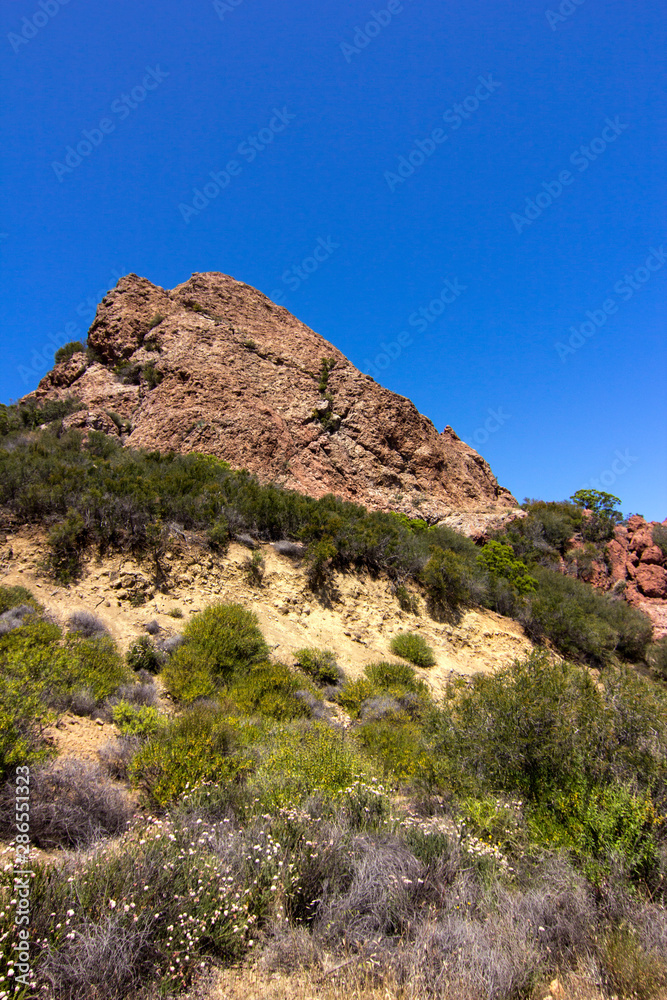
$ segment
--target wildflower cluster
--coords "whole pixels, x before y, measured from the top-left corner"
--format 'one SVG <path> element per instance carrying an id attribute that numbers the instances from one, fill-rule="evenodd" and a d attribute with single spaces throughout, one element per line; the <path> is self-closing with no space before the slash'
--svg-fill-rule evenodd
<path id="1" fill-rule="evenodd" d="M 34 894 L 39 913 L 34 942 L 38 977 L 59 956 L 76 952 L 94 927 L 113 919 L 114 931 L 136 944 L 137 962 L 160 970 L 161 977 L 174 989 L 188 984 L 204 955 L 226 960 L 237 960 L 251 943 L 250 932 L 257 919 L 256 884 L 240 881 L 233 860 L 237 835 L 227 820 L 214 825 L 195 821 L 189 830 L 170 819 L 148 818 L 147 826 L 97 850 L 91 855 L 37 869 Z M 3 917 L 0 926 L 0 945 L 4 946 L 8 936 Z M 5 872 L 2 893 L 3 911 L 8 883 Z"/>
<path id="2" fill-rule="evenodd" d="M 368 782 L 360 777 L 337 793 L 334 800 L 344 811 L 347 816 L 351 826 L 358 829 L 376 826 L 383 823 L 387 819 L 390 809 L 390 802 L 386 788 L 373 777 Z"/>

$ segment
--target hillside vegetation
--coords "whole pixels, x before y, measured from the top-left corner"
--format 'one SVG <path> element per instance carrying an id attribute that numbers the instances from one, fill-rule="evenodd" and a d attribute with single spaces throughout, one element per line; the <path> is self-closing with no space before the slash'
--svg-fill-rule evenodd
<path id="1" fill-rule="evenodd" d="M 80 431 L 63 432 L 57 418 L 44 431 L 28 433 L 17 430 L 23 420 L 32 427 L 42 418 L 30 407 L 25 418 L 23 408 L 4 408 L 0 421 L 6 432 L 0 439 L 0 503 L 20 523 L 51 523 L 49 561 L 55 577 L 64 583 L 76 579 L 85 550 L 123 550 L 142 554 L 151 562 L 156 586 L 162 584 L 162 559 L 172 527 L 207 531 L 211 547 L 223 552 L 231 537 L 245 533 L 262 540 L 291 540 L 305 544 L 309 580 L 314 590 L 327 590 L 334 570 L 362 569 L 391 576 L 398 589 L 411 579 L 424 588 L 434 617 L 453 616 L 462 605 L 481 605 L 520 621 L 531 640 L 547 641 L 567 657 L 596 665 L 644 659 L 652 635 L 649 618 L 617 597 L 606 595 L 551 568 L 564 532 L 582 526 L 581 510 L 575 505 L 551 504 L 545 512 L 533 504 L 528 518 L 482 548 L 448 528 L 397 514 L 376 512 L 329 496 L 316 500 L 272 485 L 262 485 L 247 472 L 231 470 L 226 463 L 208 456 L 132 452 L 102 433 L 91 431 L 84 444 Z M 55 417 L 50 403 L 44 419 Z"/>
<path id="2" fill-rule="evenodd" d="M 407 661 L 370 663 L 357 681 L 341 677 L 329 652 L 302 649 L 293 667 L 270 659 L 253 613 L 237 605 L 213 605 L 190 619 L 179 645 L 145 637 L 123 657 L 93 615 L 75 617 L 64 631 L 49 622 L 30 592 L 1 587 L 3 632 L 0 645 L 3 715 L 2 769 L 9 778 L 18 759 L 32 764 L 31 836 L 36 847 L 71 849 L 60 859 L 36 864 L 32 889 L 37 981 L 59 998 L 147 996 L 156 985 L 176 992 L 197 980 L 206 961 L 230 962 L 258 953 L 265 968 L 321 970 L 350 958 L 414 996 L 525 998 L 555 975 L 584 974 L 615 995 L 654 996 L 667 980 L 667 920 L 663 906 L 667 857 L 664 817 L 667 798 L 667 698 L 660 687 L 623 667 L 609 667 L 596 684 L 587 669 L 539 652 L 492 675 L 452 682 L 437 702 Z M 43 726 L 65 710 L 113 719 L 118 734 L 97 765 L 55 760 Z M 11 870 L 5 872 L 0 940 L 7 943 L 3 974 L 11 967 Z M 153 678 L 156 670 L 173 693 L 178 711 L 166 714 Z M 2 831 L 11 838 L 11 781 L 4 794 Z M 125 790 L 136 789 L 150 813 L 136 814 Z"/>
<path id="3" fill-rule="evenodd" d="M 9 985 L 14 969 L 11 866 L 1 873 L 0 898 L 0 1000 L 13 996 L 110 1000 L 177 995 L 202 983 L 208 969 L 243 962 L 265 971 L 325 978 L 343 995 L 378 989 L 381 996 L 533 1000 L 577 984 L 580 997 L 661 997 L 667 989 L 667 692 L 644 664 L 651 633 L 646 617 L 624 603 L 552 568 L 557 542 L 581 516 L 576 505 L 529 505 L 528 517 L 481 548 L 451 530 L 327 498 L 317 501 L 258 481 L 211 458 L 131 452 L 101 434 L 62 433 L 59 413 L 23 415 L 7 407 L 0 442 L 0 503 L 7 523 L 48 526 L 44 571 L 65 584 L 76 581 L 89 554 L 127 551 L 146 560 L 158 590 L 165 587 L 168 538 L 187 529 L 202 533 L 213 553 L 224 553 L 232 538 L 281 542 L 284 554 L 303 561 L 314 599 L 336 602 L 335 573 L 363 571 L 392 579 L 397 603 L 410 607 L 421 593 L 435 619 L 449 621 L 474 604 L 517 618 L 538 644 L 533 653 L 491 674 L 452 678 L 436 698 L 424 680 L 435 658 L 423 635 L 404 629 L 391 642 L 394 659 L 371 662 L 354 678 L 340 670 L 336 649 L 301 648 L 288 663 L 275 658 L 251 608 L 219 600 L 189 618 L 178 637 L 165 638 L 156 622 L 123 655 L 103 623 L 91 613 L 76 612 L 64 625 L 25 587 L 0 585 L 0 834 L 11 843 L 15 766 L 30 764 L 32 844 L 52 854 L 34 862 L 31 892 L 33 985 L 16 994 Z M 56 758 L 51 726 L 66 713 L 102 720 L 115 735 L 95 762 Z M 254 550 L 245 567 L 251 586 L 262 586 L 262 550 Z"/>

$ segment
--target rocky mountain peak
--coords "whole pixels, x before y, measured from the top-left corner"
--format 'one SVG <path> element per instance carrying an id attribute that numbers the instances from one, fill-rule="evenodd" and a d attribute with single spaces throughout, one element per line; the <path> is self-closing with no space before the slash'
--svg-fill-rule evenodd
<path id="1" fill-rule="evenodd" d="M 273 481 L 315 497 L 329 493 L 381 510 L 397 510 L 433 521 L 452 519 L 475 535 L 501 520 L 518 504 L 509 491 L 499 486 L 487 462 L 448 427 L 440 434 L 409 400 L 388 390 L 360 371 L 334 346 L 259 291 L 225 274 L 201 273 L 168 291 L 133 273 L 121 279 L 102 301 L 88 335 L 89 354 L 77 353 L 42 379 L 32 399 L 78 397 L 86 408 L 68 418 L 70 426 L 93 427 L 121 435 L 124 443 L 133 447 L 211 454 L 256 474 L 263 481 Z"/>

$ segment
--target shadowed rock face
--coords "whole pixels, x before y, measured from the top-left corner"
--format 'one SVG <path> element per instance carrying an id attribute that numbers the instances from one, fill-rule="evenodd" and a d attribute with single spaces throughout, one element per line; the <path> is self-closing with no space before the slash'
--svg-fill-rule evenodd
<path id="1" fill-rule="evenodd" d="M 120 280 L 101 302 L 87 339 L 100 360 L 90 364 L 80 352 L 42 379 L 31 399 L 78 396 L 90 413 L 85 419 L 77 415 L 77 426 L 103 426 L 100 411 L 112 411 L 131 422 L 132 431 L 122 439 L 128 446 L 180 452 L 203 452 L 227 460 L 233 467 L 249 469 L 263 481 L 272 481 L 315 497 L 329 493 L 381 510 L 398 510 L 435 521 L 457 511 L 474 514 L 475 531 L 518 505 L 513 496 L 498 484 L 485 460 L 447 427 L 442 433 L 406 399 L 384 388 L 355 368 L 334 346 L 252 287 L 220 273 L 203 273 L 169 291 L 133 274 Z M 134 366 L 136 384 L 123 383 L 114 372 L 119 365 Z M 320 386 L 323 360 L 330 368 L 324 391 Z"/>

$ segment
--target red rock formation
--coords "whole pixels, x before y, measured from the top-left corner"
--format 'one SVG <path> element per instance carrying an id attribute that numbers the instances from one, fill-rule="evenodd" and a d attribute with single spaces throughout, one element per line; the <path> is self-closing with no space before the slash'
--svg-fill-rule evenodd
<path id="1" fill-rule="evenodd" d="M 606 546 L 606 556 L 608 571 L 606 588 L 623 585 L 623 595 L 630 604 L 640 608 L 650 616 L 654 624 L 654 634 L 657 639 L 667 634 L 667 560 L 663 551 L 653 540 L 653 529 L 660 522 L 647 522 L 638 515 L 634 515 L 625 524 L 615 527 L 614 537 Z M 667 528 L 667 519 L 661 525 Z"/>
<path id="2" fill-rule="evenodd" d="M 361 373 L 332 345 L 257 290 L 221 273 L 194 274 L 190 280 L 169 292 L 133 274 L 126 277 L 102 300 L 87 339 L 99 362 L 89 364 L 81 352 L 56 367 L 40 383 L 32 399 L 79 397 L 88 412 L 70 417 L 73 426 L 101 427 L 105 412 L 113 412 L 131 423 L 132 432 L 122 438 L 128 446 L 216 455 L 237 468 L 247 468 L 264 481 L 274 481 L 317 498 L 329 492 L 375 509 L 398 510 L 435 521 L 458 512 L 467 512 L 477 534 L 488 521 L 497 523 L 518 506 L 514 497 L 496 481 L 486 461 L 447 427 L 441 435 L 410 401 L 378 385 L 370 376 Z M 320 386 L 323 359 L 330 359 L 331 367 L 324 391 Z"/>

